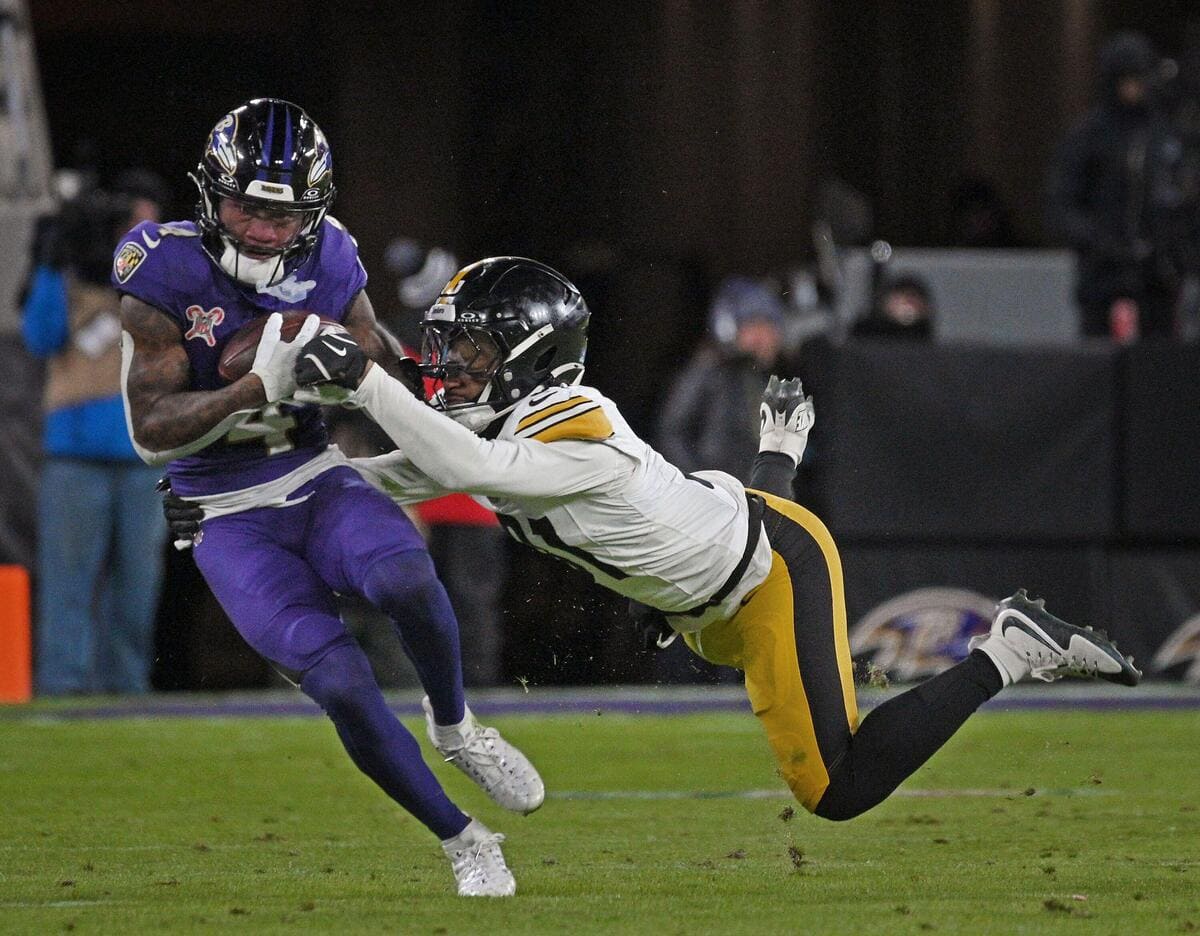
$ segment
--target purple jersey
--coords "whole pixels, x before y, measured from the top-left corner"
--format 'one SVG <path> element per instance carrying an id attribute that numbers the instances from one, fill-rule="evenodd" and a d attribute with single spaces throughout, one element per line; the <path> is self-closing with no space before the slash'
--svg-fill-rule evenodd
<path id="1" fill-rule="evenodd" d="M 223 272 L 204 249 L 196 225 L 190 222 L 142 223 L 129 232 L 116 249 L 112 280 L 114 288 L 164 312 L 178 325 L 191 367 L 190 390 L 214 390 L 226 385 L 216 369 L 226 340 L 249 321 L 274 311 L 306 310 L 340 322 L 367 278 L 353 238 L 333 218 L 323 220 L 315 248 L 276 285 L 258 288 L 238 282 Z M 324 450 L 329 440 L 317 406 L 281 402 L 267 405 L 250 415 L 219 440 L 196 453 L 171 462 L 167 469 L 174 490 L 183 496 L 211 494 L 253 486 L 285 475 Z"/>

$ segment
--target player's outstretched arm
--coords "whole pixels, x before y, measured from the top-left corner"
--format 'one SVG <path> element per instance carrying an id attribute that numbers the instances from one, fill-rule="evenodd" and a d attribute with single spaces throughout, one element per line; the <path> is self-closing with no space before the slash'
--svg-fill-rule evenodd
<path id="1" fill-rule="evenodd" d="M 243 415 L 264 405 L 267 401 L 263 384 L 258 376 L 249 374 L 226 387 L 213 391 L 189 391 L 190 367 L 180 331 L 168 317 L 153 307 L 128 295 L 122 298 L 122 386 L 128 427 L 137 453 L 147 463 L 160 465 L 203 448 L 222 435 Z"/>
<path id="2" fill-rule="evenodd" d="M 423 382 L 417 368 L 417 362 L 408 357 L 399 339 L 375 317 L 372 304 L 364 291 L 360 291 L 353 300 L 342 323 L 349 333 L 355 344 L 369 360 L 382 366 L 387 373 L 401 382 L 420 399 L 424 400 Z M 357 384 L 357 379 L 352 383 L 345 379 L 326 381 L 342 388 L 353 389 Z M 314 402 L 328 403 L 345 401 L 335 396 L 319 399 Z M 315 386 L 315 382 L 310 380 L 308 386 Z"/>
<path id="3" fill-rule="evenodd" d="M 492 496 L 562 496 L 583 491 L 612 479 L 616 464 L 625 457 L 610 448 L 589 446 L 584 453 L 565 443 L 550 445 L 528 440 L 485 440 L 425 405 L 419 391 L 388 375 L 382 367 L 372 365 L 347 335 L 322 335 L 305 345 L 296 363 L 296 381 L 301 388 L 331 384 L 355 389 L 348 402 L 362 407 L 407 454 L 407 458 L 422 474 L 445 490 Z"/>

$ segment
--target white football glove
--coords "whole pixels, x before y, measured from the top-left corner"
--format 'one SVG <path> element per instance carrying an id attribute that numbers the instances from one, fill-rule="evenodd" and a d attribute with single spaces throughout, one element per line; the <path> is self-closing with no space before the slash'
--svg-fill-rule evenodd
<path id="1" fill-rule="evenodd" d="M 760 408 L 760 441 L 759 452 L 778 452 L 788 455 L 798 466 L 806 447 L 809 433 L 815 422 L 815 412 L 811 396 L 804 396 L 801 381 L 797 378 L 782 380 L 772 374 L 763 393 Z"/>
<path id="2" fill-rule="evenodd" d="M 255 357 L 250 372 L 257 375 L 263 384 L 267 402 L 273 403 L 291 396 L 297 388 L 294 376 L 295 363 L 303 347 L 317 332 L 320 325 L 320 318 L 314 314 L 308 316 L 296 336 L 289 343 L 281 340 L 282 315 L 273 312 L 268 319 L 257 347 Z"/>

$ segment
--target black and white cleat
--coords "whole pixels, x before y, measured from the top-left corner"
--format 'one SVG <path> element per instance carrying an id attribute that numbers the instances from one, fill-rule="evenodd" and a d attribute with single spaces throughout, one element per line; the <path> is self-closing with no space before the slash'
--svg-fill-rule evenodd
<path id="1" fill-rule="evenodd" d="M 1089 627 L 1079 627 L 1065 622 L 1046 611 L 1043 599 L 1030 600 L 1025 590 L 1021 590 L 998 604 L 990 633 L 972 639 L 970 646 L 972 650 L 986 640 L 1000 640 L 1017 655 L 1028 661 L 1030 677 L 1048 682 L 1064 677 L 1097 678 L 1128 686 L 1136 686 L 1143 675 L 1103 632 Z"/>

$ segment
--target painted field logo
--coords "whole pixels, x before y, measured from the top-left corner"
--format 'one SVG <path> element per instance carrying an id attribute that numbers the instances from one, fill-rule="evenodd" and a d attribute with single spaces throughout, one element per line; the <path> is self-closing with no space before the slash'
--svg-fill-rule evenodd
<path id="1" fill-rule="evenodd" d="M 943 671 L 966 657 L 968 640 L 973 636 L 989 631 L 996 602 L 970 590 L 950 588 L 926 588 L 912 591 L 896 597 L 872 609 L 852 628 L 849 635 L 852 655 L 869 656 L 872 662 L 896 681 L 907 682 L 927 678 Z"/>
<path id="2" fill-rule="evenodd" d="M 1181 677 L 1187 682 L 1200 685 L 1200 613 L 1188 619 L 1174 631 L 1155 654 L 1153 662 L 1155 669 L 1162 672 L 1185 666 Z"/>

